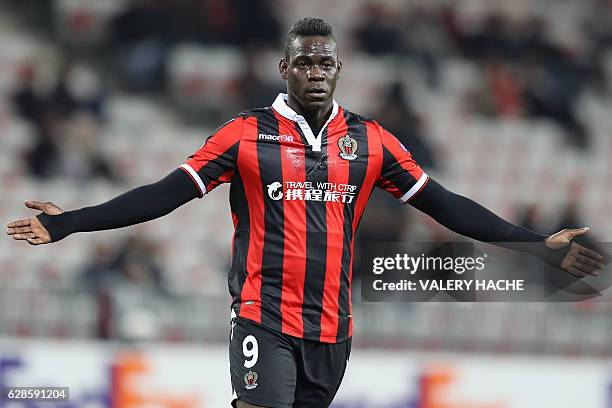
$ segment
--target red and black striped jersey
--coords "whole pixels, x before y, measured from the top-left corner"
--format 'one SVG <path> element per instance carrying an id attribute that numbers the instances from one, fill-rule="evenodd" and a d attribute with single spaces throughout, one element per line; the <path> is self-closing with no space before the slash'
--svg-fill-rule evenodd
<path id="1" fill-rule="evenodd" d="M 302 116 L 294 112 L 286 103 L 286 95 L 280 94 L 271 107 L 246 111 L 222 126 L 181 167 L 191 176 L 203 195 L 222 183 L 230 182 L 230 202 L 234 226 L 231 270 L 229 274 L 229 285 L 235 313 L 271 329 L 301 338 L 330 343 L 344 341 L 352 335 L 351 289 L 353 246 L 356 230 L 373 189 L 378 186 L 388 191 L 403 202 L 407 202 L 426 185 L 428 177 L 413 159 L 408 151 L 399 141 L 376 122 L 338 107 L 336 101 L 329 119 L 319 134 L 315 136 Z"/>

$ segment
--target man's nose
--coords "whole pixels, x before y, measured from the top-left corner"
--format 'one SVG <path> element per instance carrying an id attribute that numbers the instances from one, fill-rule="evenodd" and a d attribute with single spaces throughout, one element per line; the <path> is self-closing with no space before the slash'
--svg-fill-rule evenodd
<path id="1" fill-rule="evenodd" d="M 322 80 L 324 79 L 324 75 L 323 71 L 319 65 L 313 65 L 308 72 L 308 79 L 313 80 Z"/>

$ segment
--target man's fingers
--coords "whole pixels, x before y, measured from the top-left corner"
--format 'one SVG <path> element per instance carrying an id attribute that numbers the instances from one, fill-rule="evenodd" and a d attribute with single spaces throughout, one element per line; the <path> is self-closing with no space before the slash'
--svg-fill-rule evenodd
<path id="1" fill-rule="evenodd" d="M 16 240 L 25 240 L 31 238 L 35 238 L 37 237 L 36 234 L 32 233 L 26 233 L 24 234 L 16 234 L 12 235 L 12 238 Z"/>
<path id="2" fill-rule="evenodd" d="M 568 272 L 575 276 L 579 278 L 582 278 L 586 276 L 586 274 L 578 269 L 572 266 L 573 267 L 568 268 Z"/>
<path id="3" fill-rule="evenodd" d="M 598 269 L 604 269 L 605 267 L 604 263 L 599 262 L 591 257 L 586 256 L 578 254 L 576 256 L 576 260 L 580 262 L 594 267 Z"/>
<path id="4" fill-rule="evenodd" d="M 573 265 L 575 267 L 585 273 L 589 274 L 594 275 L 598 274 L 600 269 L 596 267 L 577 261 L 575 261 Z"/>
<path id="5" fill-rule="evenodd" d="M 39 245 L 44 243 L 42 239 L 38 238 L 28 238 L 27 241 L 29 244 L 34 245 Z"/>
<path id="6" fill-rule="evenodd" d="M 43 209 L 46 205 L 46 203 L 44 203 L 32 200 L 26 200 L 25 203 L 25 205 L 29 208 L 38 210 L 43 211 Z"/>
<path id="7" fill-rule="evenodd" d="M 26 219 L 16 220 L 8 223 L 7 226 L 8 228 L 12 228 L 29 226 L 31 222 L 31 219 L 27 218 L 29 219 Z"/>
<path id="8" fill-rule="evenodd" d="M 41 211 L 46 214 L 53 215 L 58 215 L 64 212 L 63 210 L 51 202 L 40 202 L 32 200 L 25 201 L 25 205 L 29 208 Z"/>
<path id="9" fill-rule="evenodd" d="M 586 234 L 590 231 L 590 228 L 588 227 L 583 227 L 585 228 L 576 229 L 572 229 L 567 231 L 567 235 L 568 234 L 570 239 L 574 238 L 574 237 Z"/>
<path id="10" fill-rule="evenodd" d="M 604 257 L 600 254 L 581 245 L 577 244 L 575 244 L 578 248 L 579 249 L 578 254 L 586 256 L 592 258 L 595 260 L 600 262 L 604 260 Z"/>
<path id="11" fill-rule="evenodd" d="M 28 233 L 32 232 L 32 230 L 31 226 L 26 226 L 24 227 L 9 228 L 7 231 L 8 236 L 9 235 L 12 235 L 18 233 Z"/>

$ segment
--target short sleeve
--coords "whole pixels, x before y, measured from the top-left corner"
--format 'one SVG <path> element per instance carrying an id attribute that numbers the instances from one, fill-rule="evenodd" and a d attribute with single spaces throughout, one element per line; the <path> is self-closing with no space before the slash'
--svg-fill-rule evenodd
<path id="1" fill-rule="evenodd" d="M 207 138 L 203 144 L 180 168 L 188 173 L 193 180 L 200 192 L 200 198 L 205 194 L 219 185 L 230 181 L 236 168 L 238 149 L 243 127 L 243 117 L 238 117 L 229 121 L 214 132 L 211 136 Z"/>
<path id="2" fill-rule="evenodd" d="M 419 193 L 427 183 L 429 177 L 415 161 L 406 147 L 394 136 L 386 130 L 379 126 L 380 131 L 383 155 L 383 162 L 380 177 L 377 183 L 377 186 L 391 193 L 403 203 L 407 203 Z"/>

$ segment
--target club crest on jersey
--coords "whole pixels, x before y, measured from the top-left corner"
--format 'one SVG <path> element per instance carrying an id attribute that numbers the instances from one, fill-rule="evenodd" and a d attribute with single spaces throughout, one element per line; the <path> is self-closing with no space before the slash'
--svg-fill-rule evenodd
<path id="1" fill-rule="evenodd" d="M 258 375 L 255 371 L 249 371 L 244 375 L 245 387 L 248 391 L 249 390 L 255 389 L 258 385 L 257 383 Z"/>
<path id="2" fill-rule="evenodd" d="M 340 150 L 339 156 L 346 160 L 353 160 L 357 158 L 356 152 L 357 148 L 357 141 L 348 135 L 338 139 L 338 146 Z"/>

